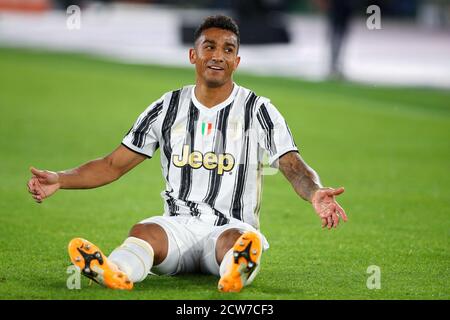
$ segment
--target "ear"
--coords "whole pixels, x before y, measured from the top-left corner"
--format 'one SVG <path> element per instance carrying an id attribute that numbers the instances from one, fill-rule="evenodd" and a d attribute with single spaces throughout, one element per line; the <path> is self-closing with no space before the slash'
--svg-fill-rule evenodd
<path id="1" fill-rule="evenodd" d="M 234 70 L 232 71 L 234 71 L 238 68 L 240 61 L 241 57 L 239 56 L 237 56 L 235 60 L 234 66 Z"/>
<path id="2" fill-rule="evenodd" d="M 189 59 L 191 64 L 195 64 L 196 62 L 197 56 L 196 52 L 194 48 L 190 48 L 189 51 Z"/>

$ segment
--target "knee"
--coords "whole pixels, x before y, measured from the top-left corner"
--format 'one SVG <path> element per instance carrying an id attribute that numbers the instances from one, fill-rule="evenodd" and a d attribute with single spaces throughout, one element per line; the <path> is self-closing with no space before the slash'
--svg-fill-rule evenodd
<path id="1" fill-rule="evenodd" d="M 141 223 L 134 225 L 131 229 L 128 236 L 136 237 L 145 240 L 154 236 L 156 230 L 153 229 L 155 229 L 152 224 L 142 223 Z"/>
<path id="2" fill-rule="evenodd" d="M 223 259 L 223 258 L 228 251 L 233 247 L 235 243 L 238 239 L 243 233 L 241 230 L 237 229 L 228 229 L 220 235 L 217 241 L 216 246 L 216 258 L 218 263 L 220 264 Z"/>
<path id="3" fill-rule="evenodd" d="M 132 227 L 129 233 L 129 236 L 138 238 L 148 242 L 152 246 L 154 253 L 154 260 L 155 264 L 158 264 L 164 260 L 167 255 L 168 247 L 168 238 L 166 233 L 162 227 L 156 224 L 152 223 L 144 223 L 140 224 L 137 224 Z"/>

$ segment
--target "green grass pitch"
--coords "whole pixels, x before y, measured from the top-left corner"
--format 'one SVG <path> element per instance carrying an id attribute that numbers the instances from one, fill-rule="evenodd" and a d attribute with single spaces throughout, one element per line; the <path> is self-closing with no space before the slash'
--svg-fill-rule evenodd
<path id="1" fill-rule="evenodd" d="M 186 275 L 171 277 L 149 277 L 131 292 L 111 291 L 82 279 L 81 290 L 69 290 L 66 286 L 68 265 L 67 244 L 71 238 L 79 236 L 91 240 L 108 253 L 123 241 L 132 225 L 142 219 L 162 213 L 163 204 L 159 194 L 163 187 L 158 157 L 144 163 L 115 183 L 98 189 L 83 191 L 61 191 L 40 205 L 33 202 L 26 189 L 30 165 L 43 169 L 60 170 L 74 167 L 88 160 L 105 155 L 117 146 L 140 112 L 165 92 L 194 82 L 194 69 L 187 69 L 121 64 L 81 55 L 49 53 L 0 48 L 1 172 L 0 195 L 0 299 L 450 299 L 450 293 L 450 92 L 441 90 L 393 88 L 330 82 L 313 83 L 291 79 L 249 76 L 238 72 L 234 80 L 259 94 L 269 97 L 287 119 L 304 158 L 319 173 L 326 186 L 345 186 L 346 192 L 338 199 L 349 215 L 349 222 L 334 231 L 323 230 L 310 205 L 298 198 L 281 174 L 265 177 L 261 218 L 261 227 L 272 247 L 263 257 L 262 269 L 254 284 L 238 294 L 221 294 L 216 290 L 217 280 L 214 276 Z M 368 277 L 367 268 L 373 264 L 381 268 L 381 289 L 369 290 L 366 285 Z"/>

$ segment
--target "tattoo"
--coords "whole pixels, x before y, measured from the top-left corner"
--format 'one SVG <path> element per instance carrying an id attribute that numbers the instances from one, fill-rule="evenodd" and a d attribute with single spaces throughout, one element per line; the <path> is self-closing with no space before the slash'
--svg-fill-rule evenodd
<path id="1" fill-rule="evenodd" d="M 311 199 L 315 191 L 322 187 L 319 177 L 315 171 L 304 162 L 300 155 L 296 152 L 288 152 L 279 159 L 279 168 L 287 179 L 292 185 L 297 194 L 305 200 L 311 202 Z"/>

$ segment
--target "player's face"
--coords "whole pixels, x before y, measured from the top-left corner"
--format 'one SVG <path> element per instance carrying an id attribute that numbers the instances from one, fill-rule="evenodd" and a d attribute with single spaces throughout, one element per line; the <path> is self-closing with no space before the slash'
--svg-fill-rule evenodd
<path id="1" fill-rule="evenodd" d="M 190 62 L 196 66 L 197 79 L 209 87 L 219 87 L 231 81 L 233 72 L 237 69 L 241 58 L 237 55 L 238 51 L 238 44 L 237 37 L 233 32 L 218 28 L 209 28 L 202 32 L 201 36 L 197 40 L 195 44 L 195 48 L 189 50 Z"/>

